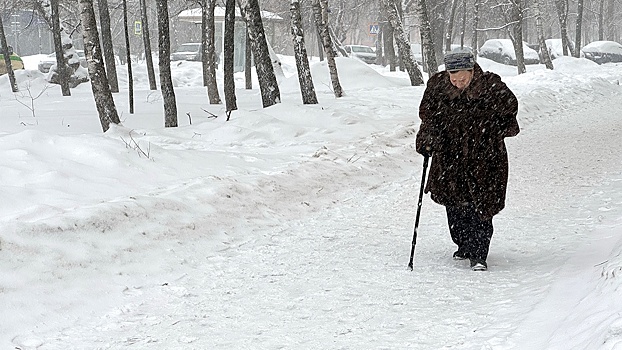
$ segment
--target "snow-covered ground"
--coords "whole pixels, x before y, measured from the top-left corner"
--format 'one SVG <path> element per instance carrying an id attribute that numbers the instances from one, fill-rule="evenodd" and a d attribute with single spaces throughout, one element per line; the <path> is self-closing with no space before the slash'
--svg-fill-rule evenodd
<path id="1" fill-rule="evenodd" d="M 125 66 L 119 67 L 122 92 L 114 95 L 123 123 L 102 134 L 89 85 L 83 83 L 66 98 L 35 69 L 39 57 L 25 57 L 27 71 L 17 71 L 21 92 L 12 95 L 6 76 L 0 77 L 0 195 L 0 349 L 609 349 L 622 348 L 622 64 L 599 66 L 584 59 L 562 58 L 554 61 L 556 69 L 548 72 L 541 66 L 528 66 L 528 73 L 517 77 L 515 69 L 479 59 L 484 69 L 499 73 L 519 98 L 521 134 L 506 141 L 510 157 L 510 179 L 506 209 L 494 219 L 495 229 L 487 272 L 471 272 L 467 263 L 450 260 L 454 248 L 446 228 L 444 209 L 425 197 L 419 229 L 414 272 L 407 269 L 423 159 L 412 148 L 418 126 L 417 109 L 424 87 L 409 87 L 406 74 L 348 59 L 338 59 L 339 76 L 347 96 L 335 100 L 324 64 L 315 61 L 313 70 L 319 105 L 302 106 L 293 58 L 283 57 L 282 103 L 263 110 L 258 89 L 237 91 L 239 108 L 226 123 L 223 105 L 209 105 L 197 62 L 183 62 L 173 67 L 180 127 L 164 129 L 161 91 L 149 91 L 144 64 L 134 65 L 136 114 L 128 114 Z"/>

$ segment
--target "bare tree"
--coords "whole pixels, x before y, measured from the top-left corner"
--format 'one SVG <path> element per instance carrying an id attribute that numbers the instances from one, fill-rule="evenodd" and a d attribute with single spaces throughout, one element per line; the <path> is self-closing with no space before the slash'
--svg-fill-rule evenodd
<path id="1" fill-rule="evenodd" d="M 450 52 L 451 48 L 455 18 L 457 8 L 459 0 L 452 0 L 451 9 L 448 20 L 446 28 L 445 41 L 445 52 Z"/>
<path id="2" fill-rule="evenodd" d="M 533 4 L 535 12 L 536 20 L 536 29 L 538 38 L 538 42 L 540 49 L 540 53 L 545 64 L 546 68 L 551 70 L 554 68 L 553 66 L 548 48 L 546 44 L 542 25 L 541 4 L 540 0 L 533 0 Z"/>
<path id="3" fill-rule="evenodd" d="M 300 4 L 299 0 L 291 0 L 291 5 L 290 9 L 291 15 L 291 31 L 293 36 L 294 50 L 299 82 L 302 96 L 303 104 L 316 104 L 318 103 L 311 74 L 304 38 L 304 31 L 302 25 L 302 19 L 300 11 Z"/>
<path id="4" fill-rule="evenodd" d="M 128 91 L 129 109 L 129 113 L 132 114 L 134 113 L 134 95 L 132 65 L 130 50 L 130 45 L 129 32 L 127 10 L 127 0 L 123 0 L 123 20 L 124 24 L 125 46 L 125 51 L 127 64 L 128 80 Z"/>
<path id="5" fill-rule="evenodd" d="M 557 12 L 560 28 L 560 32 L 562 43 L 563 56 L 569 55 L 568 49 L 570 46 L 568 38 L 567 28 L 568 6 L 568 0 L 555 0 L 555 4 Z M 571 50 L 570 55 L 573 54 Z"/>
<path id="6" fill-rule="evenodd" d="M 432 30 L 429 19 L 426 2 L 425 0 L 416 0 L 417 11 L 420 22 L 420 28 L 424 61 L 427 68 L 428 76 L 432 75 L 438 71 L 438 65 L 435 52 L 435 44 L 433 39 Z"/>
<path id="7" fill-rule="evenodd" d="M 248 28 L 248 32 L 250 40 L 262 98 L 263 108 L 268 107 L 280 102 L 280 92 L 269 53 L 258 0 L 240 0 L 240 6 Z"/>
<path id="8" fill-rule="evenodd" d="M 10 55 L 11 57 L 11 50 L 9 50 L 5 34 L 1 16 L 0 17 L 0 52 L 3 56 L 4 62 L 11 86 L 12 92 L 19 92 L 18 87 L 12 65 Z"/>
<path id="9" fill-rule="evenodd" d="M 579 58 L 580 56 L 581 41 L 583 18 L 584 0 L 578 0 L 577 5 L 577 15 L 575 31 L 575 41 L 574 46 L 575 48 L 573 53 L 574 57 Z"/>
<path id="10" fill-rule="evenodd" d="M 169 23 L 168 0 L 156 0 L 158 27 L 159 59 L 160 81 L 162 94 L 164 103 L 165 121 L 165 127 L 176 127 L 178 126 L 176 101 L 171 72 L 170 61 L 170 40 Z"/>
<path id="11" fill-rule="evenodd" d="M 61 92 L 63 96 L 71 96 L 68 79 L 68 67 L 64 55 L 64 51 L 61 36 L 62 30 L 60 25 L 59 12 L 59 5 L 58 0 L 50 0 L 51 19 L 52 23 L 54 42 L 57 65 L 56 66 L 56 70 L 59 76 L 58 80 L 61 87 Z"/>
<path id="12" fill-rule="evenodd" d="M 111 123 L 116 124 L 120 123 L 104 67 L 95 14 L 93 7 L 93 0 L 79 0 L 83 31 L 83 38 L 86 58 L 88 63 L 88 69 L 91 80 L 92 90 L 103 131 L 106 132 L 109 128 Z"/>
<path id="13" fill-rule="evenodd" d="M 394 0 L 382 0 L 384 5 L 387 10 L 387 14 L 388 22 L 392 27 L 400 56 L 403 64 L 408 72 L 412 86 L 423 85 L 424 82 L 423 77 L 421 72 L 415 63 L 411 49 L 410 43 L 402 27 L 402 22 L 398 13 L 398 9 Z"/>
<path id="14" fill-rule="evenodd" d="M 319 34 L 322 42 L 323 48 L 327 58 L 327 63 L 330 74 L 333 90 L 335 97 L 342 97 L 344 94 L 340 83 L 335 60 L 336 53 L 334 49 L 328 28 L 328 0 L 312 0 L 312 5 L 316 27 L 318 28 Z"/>
<path id="15" fill-rule="evenodd" d="M 111 92 L 115 93 L 119 92 L 119 88 L 116 69 L 115 56 L 115 51 L 112 42 L 112 38 L 110 16 L 108 5 L 108 0 L 98 0 L 99 5 L 99 9 L 101 33 L 106 70 L 110 86 Z"/>
<path id="16" fill-rule="evenodd" d="M 471 46 L 474 52 L 474 56 L 476 60 L 477 59 L 478 53 L 478 30 L 480 15 L 480 4 L 481 0 L 474 0 L 473 26 Z"/>
<path id="17" fill-rule="evenodd" d="M 210 104 L 221 104 L 221 99 L 218 90 L 216 78 L 216 70 L 215 35 L 215 28 L 214 13 L 216 4 L 216 0 L 202 0 L 202 61 L 204 78 L 204 82 L 207 87 L 207 92 Z"/>
<path id="18" fill-rule="evenodd" d="M 149 32 L 148 17 L 146 2 L 146 0 L 140 0 L 141 9 L 142 27 L 142 36 L 144 45 L 145 57 L 147 68 L 148 77 L 150 88 L 150 90 L 157 90 L 156 84 L 155 73 L 153 65 L 152 53 L 150 36 Z"/>
<path id="19" fill-rule="evenodd" d="M 225 9 L 224 47 L 223 58 L 224 86 L 225 100 L 226 104 L 227 120 L 229 120 L 232 111 L 237 110 L 237 106 L 235 90 L 234 71 L 234 41 L 235 19 L 235 0 L 226 0 Z"/>

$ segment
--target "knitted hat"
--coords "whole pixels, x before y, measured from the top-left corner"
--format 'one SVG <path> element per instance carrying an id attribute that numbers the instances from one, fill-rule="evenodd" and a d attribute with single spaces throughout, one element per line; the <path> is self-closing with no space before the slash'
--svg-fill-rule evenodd
<path id="1" fill-rule="evenodd" d="M 469 70 L 474 68 L 475 63 L 473 54 L 470 52 L 449 52 L 444 57 L 445 69 L 450 72 L 462 70 Z"/>

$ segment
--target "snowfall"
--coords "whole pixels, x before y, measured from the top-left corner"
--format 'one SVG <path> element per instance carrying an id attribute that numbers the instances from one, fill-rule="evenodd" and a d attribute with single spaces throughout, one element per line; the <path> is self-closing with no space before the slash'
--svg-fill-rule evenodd
<path id="1" fill-rule="evenodd" d="M 279 76 L 282 103 L 263 109 L 255 75 L 253 90 L 245 90 L 243 75 L 236 75 L 238 110 L 226 121 L 225 104 L 210 105 L 202 83 L 200 63 L 181 61 L 172 65 L 180 127 L 165 129 L 161 91 L 150 91 L 144 62 L 134 62 L 135 114 L 129 114 L 127 66 L 118 66 L 121 92 L 113 95 L 122 123 L 103 134 L 88 82 L 73 89 L 70 97 L 62 97 L 59 87 L 48 84 L 36 65 L 43 55 L 25 57 L 26 70 L 16 72 L 21 91 L 13 95 L 6 75 L 0 78 L 0 349 L 561 349 L 622 349 L 622 64 L 598 65 L 585 59 L 561 57 L 552 72 L 539 65 L 528 66 L 527 74 L 517 75 L 515 68 L 480 59 L 483 69 L 498 73 L 519 98 L 520 135 L 506 140 L 511 164 L 506 208 L 494 218 L 495 230 L 486 272 L 471 272 L 467 262 L 450 259 L 455 249 L 448 232 L 444 208 L 424 196 L 418 230 L 413 272 L 408 267 L 424 159 L 415 152 L 413 143 L 419 126 L 418 108 L 425 86 L 410 87 L 407 73 L 340 57 L 336 63 L 346 96 L 335 99 L 325 63 L 313 58 L 312 68 L 319 105 L 302 104 L 293 56 L 281 56 L 283 74 Z M 222 89 L 222 71 L 217 74 Z"/>

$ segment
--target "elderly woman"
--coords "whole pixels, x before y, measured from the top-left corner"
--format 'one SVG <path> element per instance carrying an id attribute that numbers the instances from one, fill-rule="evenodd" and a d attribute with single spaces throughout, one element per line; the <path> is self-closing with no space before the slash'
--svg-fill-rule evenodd
<path id="1" fill-rule="evenodd" d="M 455 260 L 470 259 L 471 270 L 482 271 L 487 269 L 486 261 L 493 232 L 492 218 L 504 208 L 508 176 L 508 159 L 504 139 L 519 134 L 519 127 L 516 117 L 519 104 L 515 96 L 496 74 L 483 71 L 475 61 L 472 53 L 449 53 L 445 57 L 445 70 L 430 77 L 418 111 L 421 123 L 416 140 L 417 152 L 427 157 L 432 157 L 429 176 L 424 192 L 430 192 L 432 200 L 446 207 L 450 236 L 459 249 L 452 255 Z"/>

